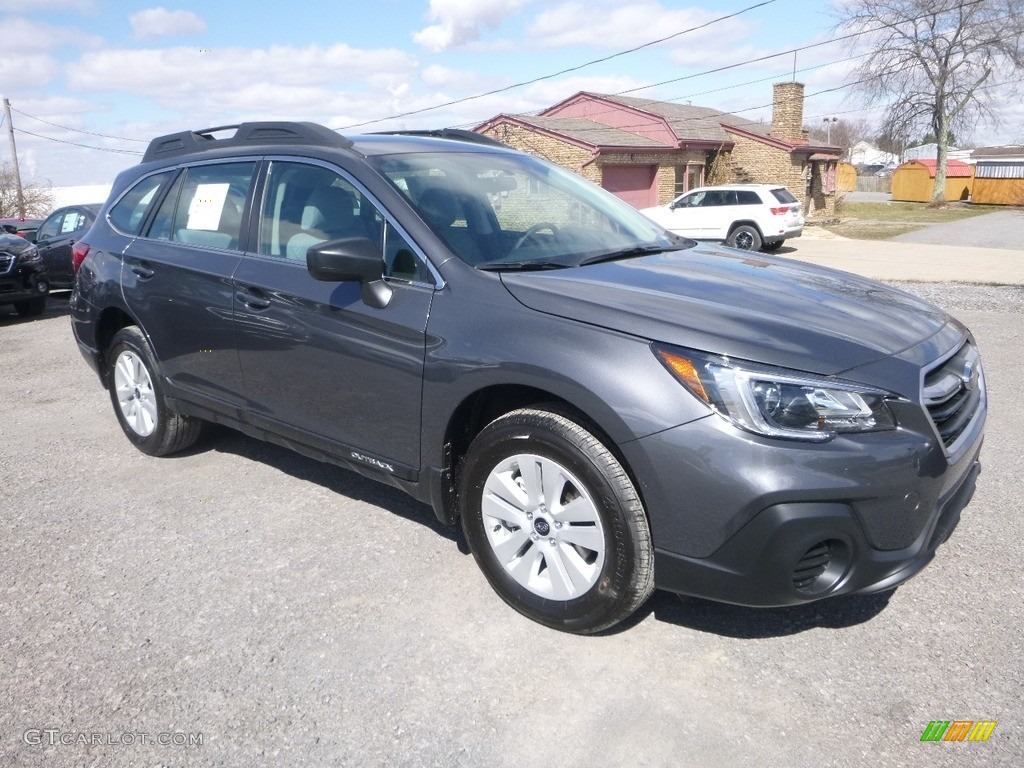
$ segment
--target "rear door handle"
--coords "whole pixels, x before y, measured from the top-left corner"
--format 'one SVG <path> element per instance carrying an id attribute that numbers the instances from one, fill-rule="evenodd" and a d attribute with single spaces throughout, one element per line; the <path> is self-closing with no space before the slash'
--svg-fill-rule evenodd
<path id="1" fill-rule="evenodd" d="M 133 264 L 131 267 L 132 272 L 143 280 L 147 280 L 151 278 L 155 275 L 155 271 L 141 264 Z"/>
<path id="2" fill-rule="evenodd" d="M 237 300 L 251 309 L 259 310 L 268 308 L 271 304 L 270 300 L 254 289 L 239 289 L 235 295 Z"/>

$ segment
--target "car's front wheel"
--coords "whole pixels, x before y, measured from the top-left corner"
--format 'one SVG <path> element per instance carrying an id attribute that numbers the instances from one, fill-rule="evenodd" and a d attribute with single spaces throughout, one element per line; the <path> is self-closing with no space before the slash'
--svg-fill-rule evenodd
<path id="1" fill-rule="evenodd" d="M 552 628 L 573 633 L 593 633 L 612 626 L 632 614 L 653 592 L 653 552 L 648 522 L 638 494 L 620 462 L 591 431 L 566 414 L 543 408 L 523 408 L 500 417 L 483 429 L 469 447 L 461 473 L 460 503 L 463 528 L 476 560 L 496 592 L 517 611 Z"/>
<path id="2" fill-rule="evenodd" d="M 762 240 L 760 233 L 757 228 L 749 225 L 739 225 L 730 234 L 726 242 L 729 246 L 740 249 L 757 251 L 761 248 Z"/>
<path id="3" fill-rule="evenodd" d="M 188 448 L 199 439 L 204 424 L 201 420 L 172 412 L 166 405 L 155 360 L 146 338 L 137 327 L 131 326 L 119 330 L 114 337 L 106 355 L 111 398 L 116 416 L 126 436 L 140 451 L 153 456 L 164 456 Z"/>

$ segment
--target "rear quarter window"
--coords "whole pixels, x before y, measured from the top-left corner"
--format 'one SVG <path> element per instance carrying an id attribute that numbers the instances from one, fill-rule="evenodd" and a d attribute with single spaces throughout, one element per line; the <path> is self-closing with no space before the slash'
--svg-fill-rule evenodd
<path id="1" fill-rule="evenodd" d="M 145 177 L 134 185 L 113 207 L 110 211 L 108 217 L 112 225 L 122 233 L 134 235 L 138 234 L 150 208 L 158 197 L 161 189 L 170 182 L 176 171 L 172 170 Z"/>
<path id="2" fill-rule="evenodd" d="M 791 194 L 788 189 L 783 188 L 771 189 L 772 194 L 778 202 L 785 204 L 795 203 L 798 202 L 794 195 Z"/>

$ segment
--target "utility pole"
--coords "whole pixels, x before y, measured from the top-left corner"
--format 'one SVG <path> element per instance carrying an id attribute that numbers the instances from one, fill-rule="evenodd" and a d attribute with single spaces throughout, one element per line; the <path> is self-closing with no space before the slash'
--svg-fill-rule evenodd
<path id="1" fill-rule="evenodd" d="M 4 98 L 3 101 L 5 121 L 7 125 L 13 165 L 13 170 L 17 189 L 18 211 L 19 217 L 25 218 L 25 204 L 22 184 L 16 150 L 14 130 L 11 113 L 10 103 L 8 98 Z"/>

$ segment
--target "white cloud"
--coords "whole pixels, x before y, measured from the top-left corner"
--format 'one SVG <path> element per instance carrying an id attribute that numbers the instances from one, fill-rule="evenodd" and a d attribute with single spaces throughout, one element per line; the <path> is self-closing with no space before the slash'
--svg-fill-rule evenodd
<path id="1" fill-rule="evenodd" d="M 436 65 L 425 67 L 420 73 L 420 79 L 427 86 L 433 88 L 446 88 L 453 87 L 465 91 L 487 90 L 488 86 L 484 85 L 486 79 L 477 72 L 471 71 L 454 69 Z"/>
<path id="2" fill-rule="evenodd" d="M 77 28 L 55 26 L 37 22 L 21 17 L 10 17 L 3 20 L 2 25 L 4 58 L 8 58 L 13 54 L 20 56 L 25 53 L 38 53 L 42 51 L 68 47 L 83 48 L 95 48 L 102 44 L 102 38 L 84 32 Z"/>
<path id="3" fill-rule="evenodd" d="M 14 91 L 23 92 L 46 85 L 51 82 L 59 71 L 58 61 L 47 54 L 33 54 L 21 53 L 16 56 L 0 56 L 0 82 L 5 83 L 6 95 L 11 96 Z"/>
<path id="4" fill-rule="evenodd" d="M 36 11 L 65 9 L 83 11 L 91 11 L 95 6 L 94 0 L 0 0 L 0 12 L 26 13 Z"/>
<path id="5" fill-rule="evenodd" d="M 528 33 L 532 44 L 552 48 L 572 46 L 607 47 L 624 48 L 637 45 L 700 25 L 722 16 L 723 12 L 696 8 L 669 10 L 653 0 L 644 0 L 627 4 L 607 0 L 584 2 L 572 0 L 545 11 L 538 15 L 529 28 Z M 721 57 L 724 40 L 731 47 L 752 31 L 752 27 L 744 21 L 735 18 L 716 23 L 704 29 L 682 35 L 666 44 L 693 47 L 697 44 L 713 47 Z"/>
<path id="6" fill-rule="evenodd" d="M 172 36 L 181 36 L 204 33 L 206 29 L 206 22 L 192 11 L 180 10 L 173 11 L 160 7 L 140 11 L 132 15 L 129 20 L 135 39 L 147 39 Z"/>
<path id="7" fill-rule="evenodd" d="M 74 89 L 117 90 L 152 99 L 162 106 L 183 106 L 206 103 L 215 104 L 245 88 L 261 88 L 261 99 L 268 102 L 286 98 L 288 89 L 319 85 L 342 86 L 371 79 L 375 82 L 385 81 L 390 85 L 413 76 L 416 59 L 396 49 L 362 50 L 339 44 L 326 48 L 311 46 L 300 48 L 277 46 L 266 49 L 225 48 L 202 52 L 194 48 L 143 49 L 139 50 L 116 49 L 87 52 L 80 60 L 65 67 L 69 86 Z"/>
<path id="8" fill-rule="evenodd" d="M 452 48 L 459 48 L 478 40 L 482 28 L 495 29 L 506 19 L 519 13 L 523 6 L 532 0 L 431 0 L 428 18 L 438 23 L 426 27 L 413 35 L 413 40 L 427 51 L 437 53 Z"/>

